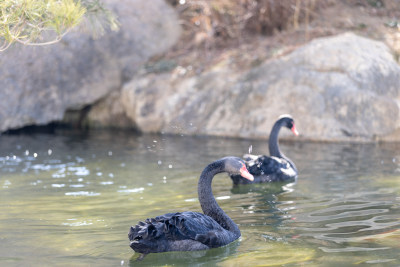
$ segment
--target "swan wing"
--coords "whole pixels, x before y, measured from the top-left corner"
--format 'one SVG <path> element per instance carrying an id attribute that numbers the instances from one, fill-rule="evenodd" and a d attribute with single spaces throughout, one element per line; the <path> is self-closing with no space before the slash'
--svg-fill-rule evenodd
<path id="1" fill-rule="evenodd" d="M 263 155 L 253 160 L 247 162 L 249 172 L 254 175 L 267 175 L 275 173 L 280 172 L 280 169 L 286 164 L 282 164 L 281 159 L 273 157 L 271 157 Z"/>
<path id="2" fill-rule="evenodd" d="M 255 160 L 260 156 L 249 154 L 244 154 L 243 157 L 244 160 L 247 161 Z"/>
<path id="3" fill-rule="evenodd" d="M 202 249 L 219 245 L 217 232 L 226 231 L 214 220 L 210 217 L 201 213 L 195 212 L 183 212 L 181 213 L 170 213 L 166 214 L 140 222 L 138 224 L 131 228 L 128 236 L 131 242 L 131 247 L 134 248 L 141 249 L 140 247 L 150 246 L 154 244 L 169 246 L 172 242 L 190 240 L 198 242 L 208 246 L 204 248 L 191 242 L 186 244 L 198 247 Z M 158 248 L 168 252 L 168 248 L 164 249 Z"/>

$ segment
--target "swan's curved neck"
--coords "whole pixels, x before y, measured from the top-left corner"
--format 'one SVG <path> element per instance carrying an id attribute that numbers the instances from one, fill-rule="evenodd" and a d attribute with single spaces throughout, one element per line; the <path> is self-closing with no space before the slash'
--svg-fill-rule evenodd
<path id="1" fill-rule="evenodd" d="M 220 207 L 217 203 L 213 195 L 211 186 L 213 177 L 217 174 L 224 171 L 224 162 L 221 160 L 209 164 L 203 171 L 200 177 L 198 185 L 198 191 L 199 199 L 202 209 L 204 213 L 212 218 L 225 229 L 236 234 L 236 235 L 240 236 L 240 231 L 237 225 L 233 221 Z"/>
<path id="2" fill-rule="evenodd" d="M 281 152 L 279 147 L 278 138 L 279 132 L 282 126 L 282 124 L 278 122 L 276 123 L 275 123 L 271 131 L 269 138 L 269 151 L 271 156 L 279 157 L 280 158 L 284 157 L 284 156 Z"/>
<path id="3" fill-rule="evenodd" d="M 296 167 L 293 162 L 280 151 L 280 149 L 278 139 L 279 132 L 282 126 L 283 122 L 280 120 L 278 120 L 274 125 L 271 131 L 269 139 L 269 149 L 270 155 L 276 157 L 285 159 L 291 165 L 293 169 L 297 170 Z"/>

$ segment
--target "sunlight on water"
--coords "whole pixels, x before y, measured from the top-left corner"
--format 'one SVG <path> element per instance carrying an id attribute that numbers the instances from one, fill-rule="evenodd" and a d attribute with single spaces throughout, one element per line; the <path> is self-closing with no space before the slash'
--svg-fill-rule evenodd
<path id="1" fill-rule="evenodd" d="M 375 265 L 400 266 L 400 161 L 399 146 L 395 144 L 381 145 L 282 143 L 280 148 L 297 163 L 299 178 L 297 184 L 270 184 L 233 187 L 229 178 L 222 173 L 213 181 L 213 191 L 219 204 L 240 227 L 242 234 L 240 239 L 224 247 L 206 251 L 165 253 L 148 255 L 141 261 L 135 261 L 139 255 L 130 250 L 127 235 L 130 226 L 141 220 L 174 211 L 201 211 L 197 196 L 197 179 L 203 168 L 212 161 L 227 155 L 241 156 L 252 149 L 254 154 L 265 154 L 269 148 L 265 141 L 163 136 L 131 136 L 127 134 L 109 132 L 90 135 L 62 134 L 56 135 L 0 136 L 0 204 L 2 208 L 0 215 L 0 265 L 60 266 L 173 266 L 281 266 L 308 265 L 315 266 Z"/>

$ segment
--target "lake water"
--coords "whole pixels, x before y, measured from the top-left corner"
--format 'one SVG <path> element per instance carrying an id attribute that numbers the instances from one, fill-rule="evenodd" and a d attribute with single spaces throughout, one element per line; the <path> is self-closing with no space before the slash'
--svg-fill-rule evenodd
<path id="1" fill-rule="evenodd" d="M 269 153 L 266 141 L 156 135 L 136 136 L 132 133 L 111 132 L 73 133 L 61 133 L 54 134 L 0 135 L 0 266 L 279 266 L 346 266 L 350 265 L 371 266 L 400 266 L 400 144 L 339 144 L 296 142 L 282 142 L 281 148 L 296 164 L 299 170 L 299 177 L 296 184 L 274 184 L 233 187 L 229 178 L 224 174 L 217 175 L 213 183 L 213 190 L 219 204 L 239 226 L 242 232 L 241 239 L 225 247 L 205 251 L 150 254 L 141 261 L 136 261 L 139 255 L 130 249 L 127 235 L 130 226 L 142 220 L 169 212 L 190 210 L 201 211 L 197 198 L 197 181 L 200 173 L 207 164 L 226 155 L 241 155 L 248 152 L 250 144 L 255 154 Z"/>

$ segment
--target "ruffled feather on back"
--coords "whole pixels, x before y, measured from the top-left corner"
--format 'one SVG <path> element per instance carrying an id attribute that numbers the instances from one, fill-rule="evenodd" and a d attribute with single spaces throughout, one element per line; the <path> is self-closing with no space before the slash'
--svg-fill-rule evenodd
<path id="1" fill-rule="evenodd" d="M 147 254 L 148 253 L 171 251 L 182 250 L 180 251 L 199 250 L 206 249 L 227 244 L 235 239 L 230 232 L 221 227 L 217 222 L 210 217 L 201 213 L 194 212 L 170 213 L 154 218 L 146 219 L 145 222 L 140 222 L 130 229 L 128 236 L 131 242 L 130 247 L 138 252 Z"/>

